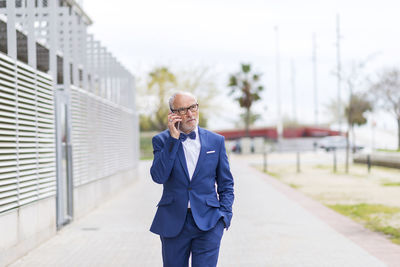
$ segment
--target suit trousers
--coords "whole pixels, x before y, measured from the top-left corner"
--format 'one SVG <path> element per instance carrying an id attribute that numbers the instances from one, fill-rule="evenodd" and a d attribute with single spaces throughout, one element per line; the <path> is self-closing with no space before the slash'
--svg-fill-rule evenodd
<path id="1" fill-rule="evenodd" d="M 171 238 L 167 238 L 160 236 L 162 247 L 163 267 L 189 267 L 189 256 L 192 255 L 192 267 L 216 267 L 218 259 L 220 244 L 224 229 L 224 223 L 222 218 L 218 221 L 214 228 L 213 228 L 208 231 L 203 231 L 198 228 L 195 222 L 191 212 L 188 212 L 186 218 L 182 231 L 175 237 Z"/>

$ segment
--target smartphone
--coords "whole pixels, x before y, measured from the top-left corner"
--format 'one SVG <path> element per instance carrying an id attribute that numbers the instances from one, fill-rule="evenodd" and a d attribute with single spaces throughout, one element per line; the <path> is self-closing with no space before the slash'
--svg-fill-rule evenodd
<path id="1" fill-rule="evenodd" d="M 180 128 L 180 121 L 179 121 L 175 123 L 175 127 L 179 132 Z"/>
<path id="2" fill-rule="evenodd" d="M 180 121 L 176 122 L 174 126 L 175 126 L 175 127 L 179 132 L 180 128 Z M 170 108 L 172 114 L 173 113 L 175 112 L 171 109 Z"/>

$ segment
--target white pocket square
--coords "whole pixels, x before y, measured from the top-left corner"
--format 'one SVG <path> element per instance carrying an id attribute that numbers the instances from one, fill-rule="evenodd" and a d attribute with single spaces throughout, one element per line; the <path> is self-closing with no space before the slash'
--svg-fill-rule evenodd
<path id="1" fill-rule="evenodd" d="M 208 154 L 215 153 L 215 150 L 211 150 L 213 151 L 207 151 L 206 153 Z"/>

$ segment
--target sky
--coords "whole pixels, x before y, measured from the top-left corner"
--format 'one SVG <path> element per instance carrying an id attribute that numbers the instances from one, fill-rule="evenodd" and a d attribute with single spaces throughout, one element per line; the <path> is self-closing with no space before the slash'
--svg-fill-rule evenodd
<path id="1" fill-rule="evenodd" d="M 342 1 L 281 0 L 277 1 L 263 0 L 163 0 L 129 1 L 83 0 L 83 7 L 94 23 L 88 30 L 137 77 L 142 77 L 153 68 L 157 66 L 166 66 L 178 71 L 195 66 L 209 68 L 215 75 L 220 94 L 216 101 L 220 107 L 219 111 L 209 115 L 209 129 L 227 129 L 232 127 L 240 111 L 237 103 L 226 95 L 229 91 L 226 86 L 229 74 L 237 72 L 241 63 L 250 63 L 255 71 L 263 74 L 262 80 L 265 90 L 262 94 L 263 99 L 254 105 L 254 110 L 262 115 L 256 126 L 271 126 L 276 124 L 278 116 L 277 88 L 280 88 L 282 116 L 296 119 L 303 123 L 311 124 L 316 121 L 315 114 L 312 52 L 313 54 L 313 34 L 315 34 L 316 44 L 318 123 L 328 122 L 330 115 L 326 111 L 326 106 L 332 99 L 336 99 L 338 94 L 335 72 L 337 64 L 336 50 L 337 14 L 340 18 L 340 44 L 341 64 L 344 72 L 348 72 L 352 66 L 361 62 L 368 62 L 361 73 L 373 79 L 378 72 L 385 68 L 400 66 L 399 48 L 400 2 L 391 0 L 371 1 L 352 0 Z M 379 128 L 390 130 L 396 129 L 396 120 L 384 113 L 380 112 L 372 117 Z M 342 82 L 340 92 L 344 99 L 348 94 L 348 89 Z M 277 54 L 279 54 L 279 80 L 277 73 Z M 365 90 L 367 86 L 362 86 L 357 90 Z"/>

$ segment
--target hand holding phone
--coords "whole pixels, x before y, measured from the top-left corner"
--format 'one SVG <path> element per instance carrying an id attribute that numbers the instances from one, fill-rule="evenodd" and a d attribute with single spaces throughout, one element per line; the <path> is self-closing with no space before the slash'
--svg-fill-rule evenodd
<path id="1" fill-rule="evenodd" d="M 170 133 L 172 137 L 178 139 L 180 134 L 179 127 L 180 127 L 180 123 L 182 120 L 180 116 L 174 113 L 170 112 L 168 115 L 168 126 Z"/>

